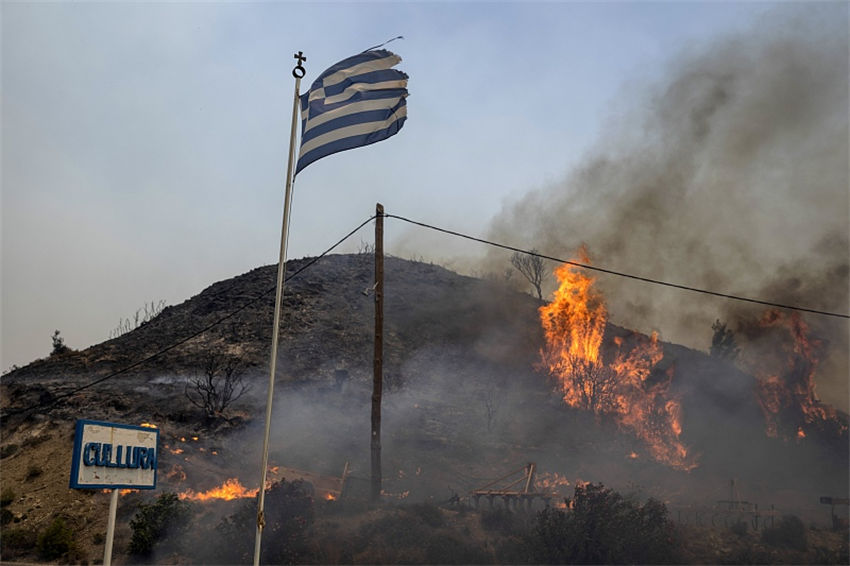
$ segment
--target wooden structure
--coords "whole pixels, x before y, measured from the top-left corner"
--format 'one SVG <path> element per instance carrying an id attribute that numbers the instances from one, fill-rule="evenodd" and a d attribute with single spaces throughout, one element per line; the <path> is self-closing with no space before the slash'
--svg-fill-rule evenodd
<path id="1" fill-rule="evenodd" d="M 717 500 L 717 505 L 711 513 L 711 522 L 712 526 L 724 525 L 729 526 L 739 523 L 749 523 L 754 530 L 766 527 L 769 520 L 771 528 L 775 525 L 776 510 L 772 504 L 769 510 L 759 510 L 758 504 L 747 501 L 741 499 L 736 484 L 734 477 L 730 482 L 729 500 Z"/>
<path id="2" fill-rule="evenodd" d="M 535 463 L 528 463 L 526 466 L 511 472 L 477 489 L 471 491 L 470 496 L 475 506 L 479 507 L 481 498 L 485 497 L 493 509 L 496 498 L 501 498 L 506 508 L 517 508 L 522 507 L 531 508 L 533 501 L 538 498 L 548 507 L 553 498 L 557 498 L 558 494 L 551 492 L 536 491 L 534 480 L 536 468 Z"/>

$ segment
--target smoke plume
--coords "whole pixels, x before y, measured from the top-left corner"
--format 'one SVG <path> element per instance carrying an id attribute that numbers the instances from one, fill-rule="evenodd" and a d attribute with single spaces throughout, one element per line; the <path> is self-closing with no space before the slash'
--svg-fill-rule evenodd
<path id="1" fill-rule="evenodd" d="M 593 263 L 607 268 L 712 290 L 840 313 L 848 313 L 848 258 L 850 254 L 850 198 L 848 194 L 848 6 L 833 3 L 766 16 L 756 29 L 692 50 L 672 61 L 667 80 L 632 92 L 617 116 L 582 164 L 554 185 L 535 190 L 506 206 L 491 224 L 491 238 L 521 244 L 553 256 L 570 258 L 581 243 L 587 244 Z M 711 323 L 719 317 L 733 328 L 761 315 L 762 307 L 688 293 L 609 276 L 599 276 L 614 322 L 644 331 L 659 329 L 663 338 L 706 350 L 711 340 Z M 848 321 L 806 314 L 809 325 L 830 347 L 817 377 L 820 397 L 847 410 Z M 504 264 L 505 258 L 494 253 L 488 261 Z"/>

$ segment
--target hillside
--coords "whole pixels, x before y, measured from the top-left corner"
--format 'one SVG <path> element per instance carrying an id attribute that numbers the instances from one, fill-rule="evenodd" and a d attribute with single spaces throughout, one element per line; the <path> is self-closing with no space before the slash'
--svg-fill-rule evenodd
<path id="1" fill-rule="evenodd" d="M 659 343 L 663 357 L 646 377 L 650 392 L 664 386 L 681 407 L 681 443 L 687 450 L 688 471 L 664 463 L 648 443 L 653 439 L 604 416 L 568 407 L 555 390 L 555 382 L 540 365 L 544 339 L 535 298 L 488 281 L 461 276 L 438 266 L 391 257 L 386 259 L 383 433 L 384 489 L 388 500 L 446 502 L 532 461 L 561 496 L 570 496 L 578 482 L 598 482 L 644 497 L 658 497 L 683 522 L 716 515 L 716 501 L 730 499 L 730 479 L 735 479 L 740 498 L 814 521 L 828 521 L 830 508 L 818 505 L 819 495 L 846 496 L 848 460 L 846 431 L 810 426 L 807 438 L 767 437 L 763 413 L 754 395 L 755 379 L 729 363 L 678 345 Z M 160 427 L 159 491 L 203 492 L 233 477 L 248 488 L 258 483 L 276 266 L 266 266 L 215 284 L 131 332 L 85 350 L 45 358 L 2 377 L 2 486 L 16 494 L 9 507 L 15 528 L 43 529 L 57 513 L 76 523 L 87 556 L 98 556 L 98 533 L 104 533 L 106 494 L 67 489 L 73 426 L 78 417 Z M 370 254 L 328 256 L 288 281 L 285 298 L 270 461 L 275 465 L 339 477 L 348 461 L 351 487 L 368 479 L 373 323 L 373 266 Z M 211 353 L 224 353 L 242 361 L 251 390 L 222 418 L 210 420 L 184 396 L 186 379 L 202 374 Z M 604 329 L 603 349 L 607 356 L 649 338 L 609 324 Z M 120 370 L 212 325 L 206 332 L 137 367 L 62 399 L 57 397 Z M 141 493 L 124 497 L 116 551 L 126 547 L 132 508 L 153 494 Z M 289 261 L 288 273 L 295 273 L 310 261 Z M 46 405 L 49 410 L 20 411 Z"/>

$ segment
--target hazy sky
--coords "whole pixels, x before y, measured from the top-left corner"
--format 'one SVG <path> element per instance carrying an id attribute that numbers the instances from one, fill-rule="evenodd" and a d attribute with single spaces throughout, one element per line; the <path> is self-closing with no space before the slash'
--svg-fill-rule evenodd
<path id="1" fill-rule="evenodd" d="M 300 50 L 308 57 L 303 89 L 331 64 L 399 34 L 406 38 L 387 47 L 404 58 L 398 68 L 409 74 L 408 120 L 400 134 L 382 143 L 324 158 L 301 172 L 295 187 L 289 257 L 316 255 L 371 214 L 379 200 L 389 212 L 483 236 L 492 218 L 511 200 L 567 174 L 629 99 L 629 93 L 663 76 L 673 58 L 725 35 L 753 28 L 778 5 L 767 3 L 475 3 L 429 2 L 399 3 L 2 3 L 2 30 L 2 370 L 50 354 L 50 335 L 58 328 L 69 346 L 80 349 L 105 340 L 119 321 L 150 300 L 178 304 L 213 283 L 277 261 L 293 87 L 293 53 Z M 423 237 L 401 223 L 387 223 L 388 252 L 408 257 L 452 255 L 452 242 Z M 344 251 L 373 238 L 367 228 Z"/>

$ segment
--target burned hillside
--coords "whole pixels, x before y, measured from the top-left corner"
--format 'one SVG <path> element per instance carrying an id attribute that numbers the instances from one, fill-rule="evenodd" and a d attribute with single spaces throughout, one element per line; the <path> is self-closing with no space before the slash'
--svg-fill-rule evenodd
<path id="1" fill-rule="evenodd" d="M 785 406 L 776 418 L 802 425 L 806 436 L 772 434 L 752 365 L 737 364 L 611 324 L 605 317 L 594 335 L 600 366 L 621 380 L 636 369 L 639 380 L 611 392 L 633 396 L 601 409 L 568 401 L 565 380 L 544 363 L 551 357 L 537 299 L 490 280 L 461 276 L 435 265 L 391 257 L 386 259 L 383 430 L 384 501 L 469 504 L 469 493 L 505 473 L 534 461 L 539 485 L 552 493 L 551 503 L 571 496 L 575 487 L 594 481 L 643 497 L 653 496 L 668 506 L 672 517 L 691 522 L 729 496 L 729 479 L 734 479 L 742 500 L 759 503 L 765 517 L 790 513 L 825 522 L 830 512 L 817 502 L 821 495 L 845 496 L 848 464 L 847 416 L 824 406 L 820 420 L 798 420 L 807 397 L 795 396 L 799 407 Z M 80 494 L 67 489 L 71 429 L 78 418 L 156 425 L 162 433 L 158 491 L 173 491 L 200 505 L 215 505 L 218 500 L 250 500 L 258 488 L 262 423 L 276 266 L 266 266 L 215 284 L 132 332 L 82 351 L 55 355 L 3 376 L 3 488 L 11 487 L 17 496 L 9 508 L 19 525 L 43 528 L 57 512 L 82 517 L 92 535 L 103 527 L 100 513 L 108 496 Z M 307 471 L 317 478 L 345 478 L 354 501 L 369 477 L 369 418 L 372 369 L 373 263 L 371 254 L 327 256 L 289 280 L 286 291 L 270 453 L 272 480 Z M 240 359 L 250 390 L 220 418 L 209 420 L 185 396 L 186 379 L 202 372 L 211 351 Z M 146 363 L 66 397 L 60 396 L 164 349 L 222 319 L 208 331 Z M 641 432 L 632 412 L 621 407 L 626 401 L 646 404 L 648 432 Z M 687 453 L 681 463 L 664 459 L 669 449 Z M 139 492 L 121 500 L 128 506 L 153 495 Z M 287 272 L 296 273 L 309 259 L 289 261 Z M 40 404 L 47 410 L 20 411 Z M 31 478 L 35 462 L 43 471 Z M 662 415 L 676 413 L 674 424 Z M 674 432 L 657 433 L 662 424 Z M 123 537 L 129 537 L 125 516 Z"/>

